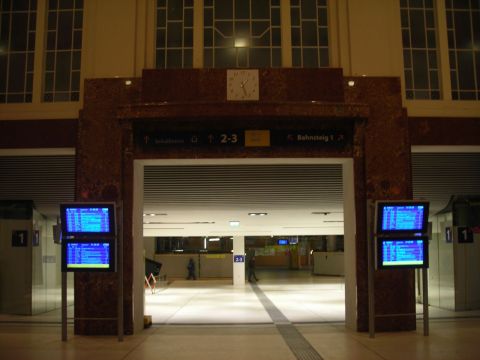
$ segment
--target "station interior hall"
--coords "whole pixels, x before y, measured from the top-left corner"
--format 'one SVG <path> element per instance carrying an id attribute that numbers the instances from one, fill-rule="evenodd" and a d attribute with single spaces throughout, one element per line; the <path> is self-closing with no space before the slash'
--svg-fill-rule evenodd
<path id="1" fill-rule="evenodd" d="M 145 312 L 154 325 L 223 324 L 267 324 L 273 322 L 255 292 L 259 288 L 292 323 L 345 323 L 344 233 L 342 164 L 300 164 L 296 163 L 244 164 L 226 163 L 203 165 L 187 165 L 161 161 L 157 165 L 146 165 L 144 169 L 142 222 L 144 235 L 145 279 Z M 31 257 L 19 258 L 7 254 L 6 241 L 2 241 L 2 307 L 0 322 L 37 322 L 58 323 L 60 319 L 60 266 L 48 260 L 60 255 L 60 245 L 54 241 L 53 227 L 58 221 L 58 203 L 72 201 L 74 165 L 72 155 L 50 156 L 1 157 L 2 211 L 23 214 L 29 206 L 34 213 L 32 227 L 40 232 L 39 245 L 31 248 Z M 445 210 L 452 201 L 462 201 L 449 194 L 475 194 L 480 177 L 477 153 L 413 153 L 415 199 L 429 199 L 431 224 L 429 286 L 430 318 L 477 317 L 480 310 L 474 306 L 478 282 L 473 271 L 467 271 L 462 279 L 452 279 L 448 272 L 460 264 L 453 261 L 453 253 L 447 253 L 441 247 L 441 224 L 452 214 Z M 244 248 L 244 287 L 233 286 L 232 258 L 234 238 L 240 238 Z M 248 261 L 253 255 L 256 259 L 256 274 L 258 282 L 248 283 Z M 69 273 L 69 322 L 73 317 L 73 277 Z M 187 262 L 194 258 L 196 280 L 187 280 Z M 30 271 L 15 271 L 15 278 L 7 275 L 12 262 L 22 265 Z M 465 173 L 464 181 L 460 183 L 451 181 L 450 171 Z M 455 290 L 471 296 L 472 302 L 455 300 Z M 417 317 L 422 318 L 421 292 L 417 286 Z M 475 266 L 477 259 L 466 257 L 461 266 Z M 7 232 L 8 221 L 3 219 L 3 238 Z M 28 297 L 32 298 L 30 302 L 18 301 Z"/>
<path id="2" fill-rule="evenodd" d="M 0 0 L 0 359 L 37 360 L 73 359 L 78 360 L 247 360 L 477 360 L 480 325 L 480 0 Z"/>

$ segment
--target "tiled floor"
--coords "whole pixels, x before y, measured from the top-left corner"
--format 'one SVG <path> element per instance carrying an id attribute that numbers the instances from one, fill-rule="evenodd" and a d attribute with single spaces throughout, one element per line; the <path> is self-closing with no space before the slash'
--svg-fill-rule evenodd
<path id="1" fill-rule="evenodd" d="M 234 288 L 229 280 L 200 280 L 194 281 L 176 280 L 167 287 L 158 289 L 155 293 L 146 292 L 146 305 L 145 314 L 152 315 L 152 319 L 155 324 L 239 324 L 272 323 L 271 319 L 248 283 L 244 288 Z M 292 322 L 323 322 L 332 321 L 343 322 L 345 318 L 344 299 L 344 282 L 342 277 L 334 277 L 312 276 L 306 271 L 290 271 L 276 272 L 259 270 L 256 275 L 260 278 L 258 285 L 261 289 L 280 311 Z"/>
<path id="2" fill-rule="evenodd" d="M 0 316 L 0 360 L 53 360 L 57 359 L 100 360 L 140 360 L 145 359 L 178 360 L 187 359 L 204 360 L 228 359 L 289 360 L 302 359 L 289 346 L 286 338 L 281 335 L 279 325 L 274 323 L 258 298 L 258 290 L 265 294 L 274 306 L 281 311 L 317 355 L 316 359 L 333 360 L 393 360 L 418 359 L 479 360 L 480 317 L 465 318 L 452 318 L 449 312 L 438 312 L 445 319 L 431 319 L 430 336 L 424 337 L 422 333 L 422 322 L 418 323 L 418 331 L 391 333 L 379 333 L 373 340 L 365 333 L 357 333 L 346 330 L 343 324 L 343 283 L 341 278 L 310 277 L 307 273 L 298 272 L 292 276 L 275 278 L 277 274 L 259 272 L 260 281 L 256 293 L 249 284 L 243 289 L 234 288 L 225 281 L 176 281 L 169 286 L 147 297 L 147 313 L 151 313 L 158 324 L 134 336 L 126 336 L 121 344 L 115 337 L 94 337 L 74 336 L 69 326 L 69 340 L 65 343 L 60 340 L 60 326 L 54 322 L 56 314 L 44 315 L 35 322 L 24 318 Z M 319 321 L 316 323 L 303 323 L 306 321 Z M 430 311 L 435 317 L 435 308 Z"/>
<path id="3" fill-rule="evenodd" d="M 124 342 L 120 343 L 113 337 L 93 337 L 73 336 L 70 332 L 68 343 L 60 342 L 60 330 L 59 326 L 35 325 L 8 325 L 0 324 L 0 360 L 54 360 L 58 359 L 99 360 L 137 360 L 150 359 L 173 360 L 191 359 L 200 360 L 235 360 L 239 359 L 262 360 L 292 360 L 296 359 L 274 325 L 233 325 L 202 326 L 170 325 L 156 326 L 146 330 L 138 335 L 125 337 Z M 377 334 L 376 338 L 370 339 L 367 334 L 347 332 L 342 325 L 332 324 L 299 325 L 295 326 L 325 360 L 403 360 L 407 359 L 444 360 L 478 360 L 479 356 L 480 320 L 476 319 L 433 320 L 429 337 L 422 336 L 421 331 Z"/>

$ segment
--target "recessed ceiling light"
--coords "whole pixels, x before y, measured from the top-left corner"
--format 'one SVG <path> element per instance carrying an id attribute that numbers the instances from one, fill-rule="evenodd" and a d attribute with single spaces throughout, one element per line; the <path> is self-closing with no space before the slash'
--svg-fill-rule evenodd
<path id="1" fill-rule="evenodd" d="M 230 226 L 233 227 L 238 227 L 240 225 L 240 221 L 229 221 Z"/>
<path id="2" fill-rule="evenodd" d="M 255 213 L 251 212 L 253 213 L 248 213 L 249 216 L 264 216 L 268 215 L 268 213 L 262 212 Z"/>
<path id="3" fill-rule="evenodd" d="M 207 240 L 213 242 L 220 241 L 220 238 L 219 237 L 213 237 L 215 238 L 210 238 Z"/>

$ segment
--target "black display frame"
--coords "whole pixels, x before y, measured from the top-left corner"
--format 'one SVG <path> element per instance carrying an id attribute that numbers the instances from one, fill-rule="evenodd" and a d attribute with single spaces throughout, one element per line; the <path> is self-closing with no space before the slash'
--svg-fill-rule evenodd
<path id="1" fill-rule="evenodd" d="M 396 200 L 391 201 L 387 200 L 383 200 L 381 201 L 377 201 L 375 205 L 375 227 L 377 235 L 381 236 L 384 235 L 392 235 L 394 236 L 402 234 L 417 234 L 422 235 L 428 233 L 429 201 L 405 200 L 400 201 Z M 409 206 L 424 206 L 424 209 L 422 221 L 422 229 L 393 229 L 386 230 L 382 229 L 383 217 L 383 209 L 387 206 L 396 206 L 400 207 Z"/>
<path id="2" fill-rule="evenodd" d="M 117 270 L 116 251 L 117 253 L 116 244 L 116 239 L 68 239 L 70 240 L 63 241 L 61 245 L 62 247 L 62 272 L 105 272 L 107 273 L 116 272 Z M 109 264 L 108 268 L 89 267 L 73 268 L 69 268 L 67 262 L 67 244 L 88 244 L 90 243 L 98 243 L 102 244 L 109 243 Z"/>
<path id="3" fill-rule="evenodd" d="M 72 203 L 66 203 L 60 204 L 61 230 L 62 228 L 62 240 L 67 239 L 77 239 L 84 238 L 88 239 L 99 238 L 116 238 L 116 206 L 114 202 L 74 202 Z M 109 224 L 109 232 L 86 232 L 68 231 L 67 226 L 66 210 L 69 208 L 108 208 Z"/>
<path id="4" fill-rule="evenodd" d="M 400 269 L 429 269 L 429 254 L 428 250 L 429 246 L 429 240 L 428 236 L 402 236 L 396 237 L 383 236 L 377 237 L 376 246 L 376 251 L 375 255 L 376 259 L 375 264 L 377 270 Z M 423 243 L 423 264 L 383 265 L 383 246 L 382 246 L 385 241 L 417 241 L 422 239 Z"/>

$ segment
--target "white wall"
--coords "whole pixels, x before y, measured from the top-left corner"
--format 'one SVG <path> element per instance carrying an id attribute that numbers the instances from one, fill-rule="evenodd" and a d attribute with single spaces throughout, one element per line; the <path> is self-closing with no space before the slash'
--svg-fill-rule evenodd
<path id="1" fill-rule="evenodd" d="M 459 243 L 455 240 L 454 247 L 455 269 L 455 310 L 473 310 L 480 309 L 480 238 L 479 234 L 474 234 L 474 239 L 473 243 Z M 457 229 L 455 226 L 454 234 L 456 237 Z"/>
<path id="2" fill-rule="evenodd" d="M 30 237 L 32 233 L 32 220 L 12 220 L 0 219 L 0 312 L 10 314 L 31 315 L 32 294 L 31 290 L 32 278 L 32 252 L 31 241 L 27 242 L 28 246 L 24 247 L 12 247 L 12 231 L 17 230 L 27 230 Z"/>
<path id="3" fill-rule="evenodd" d="M 49 311 L 60 308 L 61 304 L 61 244 L 54 244 L 53 235 L 53 226 L 56 222 L 56 219 L 46 218 L 34 210 L 33 219 L 33 229 L 40 231 L 40 239 L 39 246 L 32 246 L 32 314 L 36 314 Z M 68 281 L 70 292 L 73 290 L 73 281 Z M 72 303 L 72 298 L 69 302 Z"/>
<path id="4" fill-rule="evenodd" d="M 452 213 L 438 215 L 433 217 L 433 224 L 437 231 L 434 230 L 430 244 L 430 251 L 429 258 L 430 262 L 429 275 L 429 302 L 431 305 L 450 310 L 456 311 L 480 309 L 480 235 L 474 234 L 474 243 L 458 243 L 457 238 L 457 228 L 453 226 L 452 217 Z M 453 237 L 452 242 L 446 243 L 445 231 L 446 227 L 450 227 Z"/>
<path id="5" fill-rule="evenodd" d="M 145 237 L 143 238 L 144 242 L 144 245 L 145 257 L 153 260 L 155 255 L 155 243 L 156 245 L 155 237 Z"/>
<path id="6" fill-rule="evenodd" d="M 53 243 L 52 225 L 57 221 L 44 217 L 34 210 L 33 220 L 0 220 L 0 312 L 9 314 L 32 315 L 47 312 L 59 308 L 61 304 L 61 295 L 60 291 L 61 281 L 61 246 Z M 27 247 L 11 247 L 12 230 L 27 230 L 29 235 Z M 69 304 L 73 304 L 73 277 L 69 273 Z M 32 246 L 33 230 L 38 230 L 40 234 L 39 246 Z"/>

